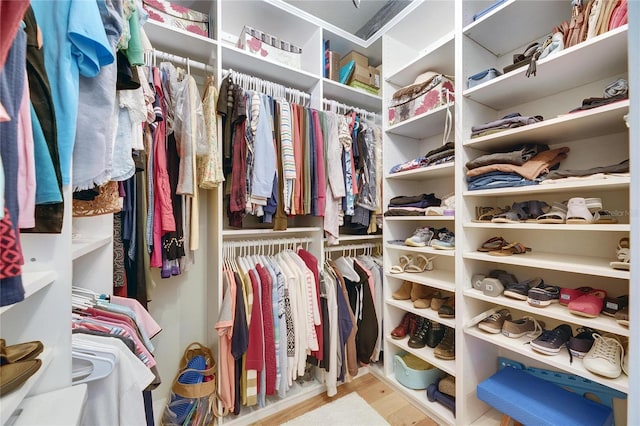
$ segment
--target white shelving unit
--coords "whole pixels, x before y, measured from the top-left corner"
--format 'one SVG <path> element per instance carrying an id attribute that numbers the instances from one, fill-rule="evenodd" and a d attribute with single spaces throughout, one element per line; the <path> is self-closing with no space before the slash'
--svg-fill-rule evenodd
<path id="1" fill-rule="evenodd" d="M 601 97 L 605 86 L 620 77 L 627 79 L 629 26 L 625 25 L 573 46 L 537 62 L 537 76 L 525 77 L 526 66 L 471 88 L 466 88 L 466 77 L 491 67 L 501 70 L 511 62 L 512 54 L 520 53 L 530 42 L 542 40 L 551 28 L 570 18 L 571 8 L 561 1 L 547 1 L 542 9 L 532 1 L 508 0 L 474 22 L 471 17 L 491 3 L 463 0 L 458 3 L 457 19 L 460 37 L 456 39 L 456 88 L 463 95 L 457 99 L 456 147 L 456 182 L 461 194 L 457 201 L 456 218 L 464 235 L 456 252 L 456 277 L 459 306 L 466 307 L 458 313 L 458 328 L 465 330 L 458 339 L 462 362 L 458 364 L 458 394 L 465 395 L 457 401 L 465 407 L 456 418 L 456 424 L 489 424 L 497 418 L 494 410 L 474 396 L 477 384 L 497 371 L 497 357 L 511 358 L 526 365 L 577 375 L 631 395 L 631 381 L 624 373 L 614 380 L 595 375 L 584 368 L 581 359 L 574 358 L 572 364 L 564 348 L 557 357 L 539 354 L 526 344 L 531 338 L 510 339 L 500 334 L 485 333 L 474 325 L 466 326 L 473 318 L 490 308 L 507 307 L 514 317 L 529 315 L 545 322 L 548 329 L 563 323 L 570 325 L 574 331 L 583 326 L 620 336 L 622 340 L 632 337 L 633 329 L 621 326 L 611 317 L 584 318 L 571 314 L 565 306 L 556 303 L 542 309 L 504 296 L 492 297 L 471 287 L 471 275 L 495 269 L 504 269 L 522 279 L 537 276 L 554 285 L 575 288 L 586 285 L 606 290 L 609 296 L 616 297 L 630 292 L 631 272 L 610 268 L 609 261 L 616 260 L 615 251 L 619 239 L 630 234 L 635 219 L 629 216 L 631 178 L 627 176 L 609 176 L 605 179 L 571 179 L 554 183 L 510 188 L 467 190 L 465 163 L 483 154 L 507 150 L 523 143 L 545 143 L 552 149 L 566 147 L 570 149 L 559 168 L 577 170 L 613 164 L 629 158 L 629 131 L 623 118 L 630 110 L 634 99 L 615 102 L 602 107 L 568 113 L 581 105 L 582 98 Z M 474 222 L 476 206 L 509 206 L 516 201 L 541 200 L 549 203 L 566 200 L 573 197 L 599 197 L 604 209 L 618 212 L 618 224 L 550 225 L 531 223 L 500 224 Z M 541 122 L 476 138 L 471 138 L 471 127 L 503 117 L 512 112 L 545 117 Z M 495 256 L 476 251 L 480 244 L 494 236 L 502 236 L 509 241 L 518 241 L 533 250 L 524 254 L 507 256 Z M 613 407 L 617 424 L 626 424 L 626 411 L 618 411 L 620 404 Z"/>

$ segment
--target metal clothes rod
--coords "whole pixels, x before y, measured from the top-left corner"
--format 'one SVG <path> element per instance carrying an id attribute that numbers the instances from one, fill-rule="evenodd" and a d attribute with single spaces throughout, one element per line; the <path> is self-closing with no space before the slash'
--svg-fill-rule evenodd
<path id="1" fill-rule="evenodd" d="M 377 248 L 380 244 L 372 243 L 360 243 L 362 244 L 341 245 L 331 246 L 325 247 L 325 252 L 333 252 L 353 250 L 366 249 L 372 248 L 373 249 Z"/>
<path id="2" fill-rule="evenodd" d="M 158 58 L 169 61 L 184 65 L 188 68 L 193 68 L 207 72 L 215 72 L 215 67 L 198 61 L 193 60 L 187 57 L 184 57 L 153 49 L 154 50 L 146 52 L 152 56 L 148 59 L 154 63 L 155 63 L 155 59 Z"/>
<path id="3" fill-rule="evenodd" d="M 352 106 L 333 100 L 323 98 L 323 106 L 329 110 L 335 112 L 339 112 L 339 109 L 342 109 L 344 113 L 351 111 L 365 115 L 366 117 L 370 117 L 374 120 L 378 114 L 364 109 Z"/>
<path id="4" fill-rule="evenodd" d="M 231 248 L 250 247 L 254 247 L 274 245 L 284 245 L 304 243 L 310 243 L 314 241 L 311 237 L 292 237 L 290 238 L 264 239 L 250 240 L 241 240 L 227 241 L 223 242 L 223 247 Z"/>
<path id="5" fill-rule="evenodd" d="M 302 91 L 294 88 L 287 87 L 281 84 L 262 79 L 262 78 L 253 76 L 235 71 L 231 69 L 227 70 L 223 69 L 223 74 L 227 77 L 230 73 L 235 83 L 236 83 L 246 90 L 252 90 L 267 94 L 268 95 L 285 98 L 289 98 L 290 101 L 300 103 L 303 101 L 309 101 L 311 98 L 311 94 Z"/>

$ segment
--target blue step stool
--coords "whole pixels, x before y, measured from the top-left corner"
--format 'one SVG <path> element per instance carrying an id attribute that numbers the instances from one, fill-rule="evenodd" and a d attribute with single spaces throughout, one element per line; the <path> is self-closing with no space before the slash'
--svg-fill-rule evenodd
<path id="1" fill-rule="evenodd" d="M 500 370 L 477 386 L 477 397 L 502 413 L 525 425 L 548 426 L 585 426 L 589 425 L 610 426 L 614 425 L 614 417 L 612 408 L 585 398 L 578 394 L 566 390 L 556 385 L 532 375 L 521 369 L 507 367 Z"/>

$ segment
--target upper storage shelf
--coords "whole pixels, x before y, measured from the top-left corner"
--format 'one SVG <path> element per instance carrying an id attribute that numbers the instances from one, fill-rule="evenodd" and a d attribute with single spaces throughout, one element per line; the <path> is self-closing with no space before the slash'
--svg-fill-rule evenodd
<path id="1" fill-rule="evenodd" d="M 375 113 L 380 112 L 382 105 L 382 98 L 378 96 L 362 91 L 329 79 L 325 78 L 323 80 L 323 97 L 331 100 L 335 100 L 342 103 L 364 109 Z"/>
<path id="2" fill-rule="evenodd" d="M 151 42 L 154 48 L 169 53 L 180 52 L 181 55 L 214 66 L 217 53 L 217 43 L 215 40 L 170 26 L 160 22 L 149 19 L 144 26 L 144 30 Z"/>
<path id="3" fill-rule="evenodd" d="M 501 56 L 548 34 L 552 31 L 553 27 L 558 25 L 564 20 L 569 21 L 571 16 L 571 4 L 567 1 L 546 1 L 542 2 L 526 0 L 509 0 L 495 8 L 475 21 L 471 21 L 472 15 L 482 10 L 493 2 L 464 1 L 464 6 L 468 22 L 464 22 L 463 34 L 473 40 L 496 56 Z"/>
<path id="4" fill-rule="evenodd" d="M 523 67 L 464 91 L 464 96 L 497 110 L 501 110 L 581 86 L 585 84 L 627 72 L 627 40 L 628 24 L 615 29 L 564 50 L 542 60 L 537 63 L 537 75 L 526 78 L 525 73 L 527 68 Z"/>

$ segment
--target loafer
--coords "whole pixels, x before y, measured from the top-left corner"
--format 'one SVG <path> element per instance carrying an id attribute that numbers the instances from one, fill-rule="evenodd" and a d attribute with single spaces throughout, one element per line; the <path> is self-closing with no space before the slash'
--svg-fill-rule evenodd
<path id="1" fill-rule="evenodd" d="M 29 360 L 5 364 L 0 367 L 0 396 L 3 396 L 13 391 L 19 387 L 36 372 L 37 372 L 41 365 L 41 360 L 36 358 Z"/>
<path id="2" fill-rule="evenodd" d="M 39 341 L 31 341 L 7 346 L 5 339 L 0 339 L 0 365 L 1 365 L 34 359 L 43 351 L 43 344 Z"/>

